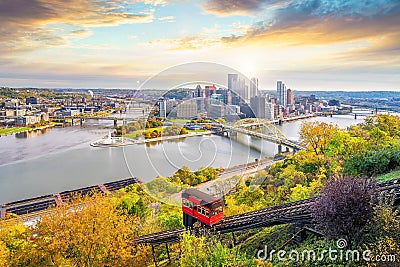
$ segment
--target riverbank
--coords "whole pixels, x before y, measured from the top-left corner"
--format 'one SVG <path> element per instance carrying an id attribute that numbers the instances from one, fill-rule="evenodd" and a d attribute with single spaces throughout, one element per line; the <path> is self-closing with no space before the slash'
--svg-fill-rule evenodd
<path id="1" fill-rule="evenodd" d="M 16 127 L 10 128 L 0 129 L 0 137 L 3 136 L 25 132 L 29 132 L 54 127 L 54 124 L 51 124 L 43 126 L 34 128 L 26 127 Z"/>

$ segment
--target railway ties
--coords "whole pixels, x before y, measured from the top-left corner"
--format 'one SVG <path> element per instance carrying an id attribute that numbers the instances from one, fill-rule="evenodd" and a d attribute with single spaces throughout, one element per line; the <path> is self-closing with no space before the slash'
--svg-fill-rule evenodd
<path id="1" fill-rule="evenodd" d="M 309 207 L 315 200 L 315 198 L 307 199 L 284 204 L 240 214 L 227 217 L 213 226 L 212 230 L 217 233 L 228 233 L 238 231 L 264 227 L 268 227 L 282 224 L 299 223 L 310 223 L 312 219 L 312 215 Z M 179 235 L 185 230 L 182 228 L 172 230 L 155 233 L 139 237 L 139 238 L 134 241 L 139 244 L 147 244 L 152 245 L 179 241 Z M 377 190 L 379 194 L 387 194 L 394 197 L 396 205 L 400 204 L 400 178 L 392 180 L 377 183 Z"/>
<path id="2" fill-rule="evenodd" d="M 8 213 L 19 215 L 24 215 L 32 213 L 37 213 L 42 212 L 47 209 L 54 206 L 64 203 L 68 202 L 72 199 L 77 195 L 85 196 L 94 193 L 104 193 L 104 190 L 111 192 L 118 190 L 131 184 L 138 183 L 142 183 L 139 179 L 135 177 L 131 177 L 122 180 L 110 182 L 106 183 L 102 185 L 95 185 L 77 189 L 64 191 L 63 192 L 45 195 L 22 200 L 15 201 L 3 204 L 2 203 L 1 209 L 0 218 L 5 218 Z"/>
<path id="3" fill-rule="evenodd" d="M 171 242 L 175 242 L 179 241 L 180 237 L 180 234 L 184 232 L 186 230 L 183 228 L 179 228 L 175 229 L 146 235 L 138 237 L 135 241 L 135 243 L 140 244 L 161 244 Z"/>
<path id="4" fill-rule="evenodd" d="M 289 203 L 241 214 L 236 215 L 224 218 L 223 220 L 212 227 L 212 231 L 219 233 L 226 233 L 263 227 L 268 227 L 281 224 L 297 222 L 309 222 L 311 219 L 311 212 L 305 212 L 308 206 L 312 202 L 309 200 L 302 200 L 297 202 Z M 138 237 L 134 242 L 138 244 L 151 244 L 149 245 L 161 244 L 169 242 L 179 242 L 180 234 L 185 231 L 183 227 L 176 229 L 150 234 Z"/>

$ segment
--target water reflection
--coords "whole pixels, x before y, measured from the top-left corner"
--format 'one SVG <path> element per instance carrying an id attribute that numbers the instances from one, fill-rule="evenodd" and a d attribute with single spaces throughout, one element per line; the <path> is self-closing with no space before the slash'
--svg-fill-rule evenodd
<path id="1" fill-rule="evenodd" d="M 40 129 L 28 131 L 17 133 L 15 135 L 16 138 L 30 138 L 43 134 L 47 133 L 52 129 L 48 128 L 43 128 L 45 129 Z"/>

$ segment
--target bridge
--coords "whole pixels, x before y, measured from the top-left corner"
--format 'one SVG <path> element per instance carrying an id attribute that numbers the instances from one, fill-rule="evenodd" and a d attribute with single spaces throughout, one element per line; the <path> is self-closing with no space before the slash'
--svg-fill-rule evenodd
<path id="1" fill-rule="evenodd" d="M 119 120 L 120 121 L 130 121 L 130 122 L 134 121 L 138 121 L 141 117 L 135 116 L 137 117 L 126 117 L 122 115 L 123 116 L 100 116 L 80 115 L 76 115 L 72 116 L 50 116 L 50 119 L 55 120 L 60 120 L 62 121 L 71 120 L 72 125 L 74 124 L 74 120 L 80 120 L 80 124 L 82 125 L 84 121 L 88 119 L 99 120 L 109 120 L 114 122 L 114 127 L 116 127 Z M 146 114 L 147 113 L 143 114 L 146 115 Z"/>
<path id="2" fill-rule="evenodd" d="M 295 142 L 290 140 L 274 125 L 269 121 L 265 119 L 260 119 L 257 118 L 253 119 L 246 119 L 240 120 L 232 124 L 221 124 L 221 132 L 228 135 L 228 136 L 233 133 L 240 133 L 259 138 L 278 144 L 278 153 L 282 153 L 282 146 L 292 149 L 294 153 L 299 150 L 303 150 L 306 148 Z"/>

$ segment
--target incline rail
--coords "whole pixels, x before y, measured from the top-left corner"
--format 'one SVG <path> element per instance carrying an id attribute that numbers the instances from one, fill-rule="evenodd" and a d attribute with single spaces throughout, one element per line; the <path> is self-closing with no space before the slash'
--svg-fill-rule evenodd
<path id="1" fill-rule="evenodd" d="M 135 177 L 133 177 L 120 180 L 106 183 L 99 185 L 95 185 L 77 189 L 64 191 L 60 193 L 51 194 L 7 203 L 2 204 L 2 209 L 0 214 L 0 218 L 5 217 L 7 213 L 10 213 L 18 215 L 22 215 L 40 211 L 44 210 L 50 207 L 60 203 L 67 202 L 77 194 L 84 196 L 94 192 L 104 192 L 104 187 L 107 191 L 112 192 L 118 190 L 127 186 L 131 184 L 141 183 L 139 179 Z"/>
<path id="2" fill-rule="evenodd" d="M 311 223 L 312 217 L 310 206 L 315 200 L 315 198 L 309 198 L 311 199 L 302 200 L 253 211 L 241 214 L 226 217 L 221 221 L 212 227 L 211 231 L 218 233 L 228 233 L 238 231 L 264 227 L 268 227 L 282 224 L 297 223 Z M 154 245 L 158 244 L 178 242 L 181 234 L 185 231 L 185 228 L 176 228 L 176 229 L 154 233 L 146 235 L 140 236 L 134 241 L 137 244 L 141 244 Z M 377 183 L 377 187 L 379 195 L 389 195 L 393 196 L 396 204 L 400 204 L 400 178 Z"/>

